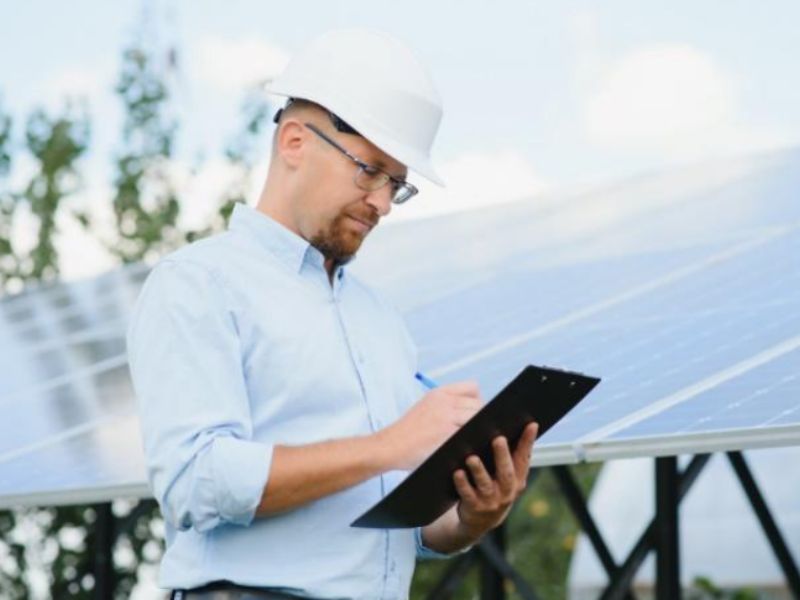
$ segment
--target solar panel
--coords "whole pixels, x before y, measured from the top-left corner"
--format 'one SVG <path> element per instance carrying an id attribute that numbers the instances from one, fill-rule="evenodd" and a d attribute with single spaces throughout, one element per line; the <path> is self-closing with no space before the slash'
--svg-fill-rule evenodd
<path id="1" fill-rule="evenodd" d="M 679 435 L 689 433 L 759 428 L 772 428 L 777 426 L 800 425 L 800 338 L 793 345 L 793 349 L 759 364 L 741 375 L 732 377 L 655 414 L 634 422 L 611 435 L 610 439 L 619 440 L 649 436 Z"/>
<path id="2" fill-rule="evenodd" d="M 0 405 L 3 412 L 3 435 L 0 439 L 0 454 L 31 445 L 63 432 L 109 416 L 124 414 L 133 414 L 132 392 L 124 355 L 120 355 L 113 360 L 98 364 L 81 372 L 72 373 L 69 378 L 51 379 L 40 383 L 38 387 L 19 394 L 4 397 Z"/>
<path id="3" fill-rule="evenodd" d="M 400 306 L 418 343 L 423 369 L 444 381 L 477 377 L 487 398 L 528 362 L 580 370 L 603 377 L 603 383 L 565 421 L 545 435 L 533 457 L 538 465 L 631 453 L 652 454 L 670 448 L 689 452 L 707 438 L 723 448 L 730 444 L 775 445 L 800 442 L 796 413 L 797 340 L 800 335 L 800 206 L 793 194 L 800 183 L 799 152 L 666 176 L 653 176 L 595 194 L 578 195 L 555 207 L 537 207 L 524 203 L 389 227 L 372 238 L 354 267 L 365 278 L 378 284 Z M 0 302 L 0 405 L 5 415 L 0 445 L 0 503 L 46 498 L 49 503 L 85 498 L 95 500 L 146 489 L 133 399 L 123 354 L 124 324 L 147 269 L 141 265 L 127 267 L 90 281 L 40 288 Z M 751 418 L 745 434 L 732 423 L 744 412 Z"/>
<path id="4" fill-rule="evenodd" d="M 34 445 L 20 448 L 17 452 L 0 453 L 0 508 L 22 505 L 55 505 L 73 503 L 89 503 L 123 497 L 148 497 L 142 451 L 140 445 L 138 420 L 133 414 L 126 417 L 107 417 L 88 422 L 84 426 L 65 430 Z"/>

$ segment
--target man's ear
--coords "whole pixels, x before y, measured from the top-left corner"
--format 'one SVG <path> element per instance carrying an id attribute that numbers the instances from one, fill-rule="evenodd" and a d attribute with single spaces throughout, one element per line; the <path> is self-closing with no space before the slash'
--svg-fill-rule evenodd
<path id="1" fill-rule="evenodd" d="M 298 167 L 306 150 L 305 146 L 307 139 L 307 132 L 305 127 L 298 121 L 292 118 L 287 118 L 279 126 L 277 134 L 275 151 L 282 161 L 288 167 L 293 169 Z"/>

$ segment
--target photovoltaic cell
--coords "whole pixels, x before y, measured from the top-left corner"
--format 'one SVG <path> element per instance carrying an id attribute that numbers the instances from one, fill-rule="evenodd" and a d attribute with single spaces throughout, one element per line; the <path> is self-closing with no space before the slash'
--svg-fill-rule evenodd
<path id="1" fill-rule="evenodd" d="M 617 440 L 657 435 L 661 436 L 714 431 L 725 431 L 749 428 L 763 428 L 800 424 L 800 349 L 789 352 L 754 368 L 750 371 L 722 383 L 710 390 L 693 397 L 616 433 L 611 437 Z"/>
<path id="2" fill-rule="evenodd" d="M 403 311 L 419 347 L 422 368 L 443 382 L 476 378 L 488 398 L 528 363 L 568 368 L 604 378 L 600 386 L 540 443 L 539 447 L 568 448 L 605 430 L 610 437 L 593 440 L 596 446 L 750 430 L 798 426 L 798 349 L 789 349 L 718 382 L 714 378 L 800 336 L 800 201 L 800 152 L 693 168 L 680 174 L 652 176 L 550 205 L 517 204 L 401 225 L 375 232 L 354 265 L 355 272 L 384 290 Z M 0 301 L 0 504 L 96 501 L 130 493 L 145 494 L 143 462 L 134 401 L 124 357 L 124 334 L 129 314 L 148 268 L 133 264 L 92 280 L 38 287 Z"/>
<path id="3" fill-rule="evenodd" d="M 102 501 L 127 495 L 142 497 L 148 495 L 145 483 L 145 473 L 137 420 L 134 416 L 101 421 L 93 428 L 72 435 L 68 432 L 48 440 L 24 453 L 6 455 L 0 463 L 0 507 L 14 506 L 21 503 L 43 505 Z"/>
<path id="4" fill-rule="evenodd" d="M 553 366 L 565 366 L 603 377 L 601 385 L 544 439 L 549 443 L 570 442 L 680 389 L 782 341 L 793 332 L 800 334 L 800 262 L 793 258 L 800 255 L 800 236 L 793 232 L 755 247 L 746 252 L 680 279 L 669 285 L 610 307 L 447 374 L 448 381 L 477 376 L 487 396 L 493 394 L 508 376 L 523 363 L 540 361 Z M 462 304 L 459 313 L 449 320 L 442 309 L 440 336 L 455 338 L 462 324 L 482 319 L 478 311 L 466 314 Z M 557 303 L 558 298 L 538 295 L 538 304 Z"/>

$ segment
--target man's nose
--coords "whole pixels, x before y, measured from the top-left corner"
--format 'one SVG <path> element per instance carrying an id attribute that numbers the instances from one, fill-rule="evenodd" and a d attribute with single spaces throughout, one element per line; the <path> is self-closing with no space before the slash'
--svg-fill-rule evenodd
<path id="1" fill-rule="evenodd" d="M 387 184 L 378 189 L 368 193 L 366 197 L 367 204 L 374 207 L 377 211 L 381 218 L 386 216 L 390 213 L 392 206 L 391 200 L 392 196 L 391 185 Z"/>

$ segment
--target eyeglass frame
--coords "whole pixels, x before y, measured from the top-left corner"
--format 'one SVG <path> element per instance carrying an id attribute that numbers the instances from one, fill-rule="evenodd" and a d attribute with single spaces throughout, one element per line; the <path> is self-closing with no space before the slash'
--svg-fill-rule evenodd
<path id="1" fill-rule="evenodd" d="M 393 192 L 391 199 L 392 203 L 398 205 L 403 204 L 418 193 L 416 186 L 394 176 L 379 167 L 366 163 L 351 153 L 313 124 L 306 122 L 305 126 L 356 164 L 359 168 L 354 177 L 354 183 L 361 189 L 368 191 L 376 191 L 382 188 L 391 181 L 394 185 L 395 192 Z M 366 188 L 358 184 L 358 177 L 361 172 L 368 173 L 368 170 L 373 170 L 381 173 L 387 177 L 386 181 L 379 186 L 373 189 Z M 409 191 L 408 196 L 398 201 L 395 198 L 395 193 L 402 189 Z"/>

